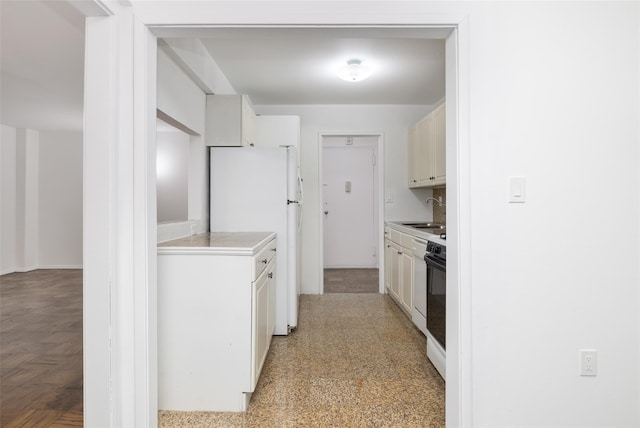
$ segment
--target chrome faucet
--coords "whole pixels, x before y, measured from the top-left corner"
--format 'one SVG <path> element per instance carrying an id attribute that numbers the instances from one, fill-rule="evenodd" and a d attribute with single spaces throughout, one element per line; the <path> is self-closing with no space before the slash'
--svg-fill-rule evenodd
<path id="1" fill-rule="evenodd" d="M 426 201 L 427 205 L 428 204 L 430 200 L 431 201 L 437 202 L 440 207 L 443 207 L 447 205 L 442 202 L 442 198 L 441 195 L 438 199 L 431 197 L 427 198 Z"/>

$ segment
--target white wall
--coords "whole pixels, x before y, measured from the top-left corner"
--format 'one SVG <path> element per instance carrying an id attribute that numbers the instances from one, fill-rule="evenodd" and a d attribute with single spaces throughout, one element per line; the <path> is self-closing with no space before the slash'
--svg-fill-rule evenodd
<path id="1" fill-rule="evenodd" d="M 0 275 L 13 272 L 15 271 L 16 233 L 16 129 L 5 125 L 0 125 L 1 130 L 0 141 L 0 157 L 1 179 L 0 200 Z"/>
<path id="2" fill-rule="evenodd" d="M 469 15 L 470 73 L 470 172 L 472 324 L 473 421 L 475 426 L 538 426 L 625 427 L 640 426 L 639 279 L 639 128 L 639 3 L 589 2 L 510 3 L 497 1 L 462 8 Z M 594 348 L 599 351 L 598 377 L 578 377 L 578 349 Z M 527 203 L 507 204 L 507 178 L 514 175 L 526 176 Z"/>
<path id="3" fill-rule="evenodd" d="M 179 9 L 182 23 L 226 23 L 323 22 L 331 24 L 368 23 L 421 23 L 447 15 L 454 22 L 464 22 L 462 62 L 466 71 L 460 83 L 467 95 L 459 100 L 463 119 L 463 152 L 469 180 L 461 182 L 461 209 L 469 223 L 464 240 L 469 244 L 471 265 L 460 273 L 473 287 L 464 290 L 464 299 L 470 300 L 470 329 L 463 331 L 472 341 L 472 352 L 460 356 L 471 377 L 471 425 L 501 427 L 523 426 L 640 427 L 640 271 L 639 175 L 640 15 L 638 2 L 415 2 L 341 2 L 339 15 L 333 2 L 251 2 L 236 1 L 166 6 L 141 14 L 142 21 L 171 22 Z M 599 349 L 599 376 L 591 378 L 578 377 L 578 349 L 589 347 Z M 527 203 L 518 205 L 506 204 L 506 181 L 511 174 L 527 177 Z"/>
<path id="4" fill-rule="evenodd" d="M 39 211 L 38 207 L 39 141 L 39 132 L 22 128 L 18 129 L 2 125 L 2 232 L 1 274 L 30 271 L 38 268 L 38 247 L 39 243 L 38 222 Z"/>
<path id="5" fill-rule="evenodd" d="M 39 248 L 38 256 L 40 268 L 82 268 L 82 223 L 83 159 L 82 132 L 76 131 L 40 132 L 39 161 Z"/>
<path id="6" fill-rule="evenodd" d="M 189 135 L 177 130 L 175 131 L 158 131 L 156 135 L 157 175 L 157 213 L 158 223 L 165 222 L 188 221 L 188 193 L 189 153 Z"/>
<path id="7" fill-rule="evenodd" d="M 157 108 L 164 114 L 162 119 L 189 134 L 189 178 L 188 213 L 189 221 L 182 222 L 166 223 L 158 226 L 158 241 L 160 242 L 188 235 L 192 233 L 207 232 L 209 222 L 207 149 L 204 144 L 205 126 L 205 113 L 206 97 L 204 93 L 175 63 L 162 49 L 158 49 L 157 77 L 158 81 Z"/>
<path id="8" fill-rule="evenodd" d="M 18 128 L 16 132 L 16 254 L 16 270 L 21 272 L 34 270 L 38 268 L 38 244 L 39 235 L 38 230 L 39 222 L 38 218 L 39 214 L 39 192 L 38 188 L 39 182 L 39 132 L 30 129 Z"/>
<path id="9" fill-rule="evenodd" d="M 320 252 L 322 240 L 321 231 L 322 211 L 319 205 L 320 190 L 319 153 L 319 134 L 323 132 L 352 134 L 357 133 L 384 133 L 385 192 L 394 194 L 394 203 L 385 204 L 385 220 L 430 220 L 432 214 L 431 207 L 424 202 L 431 194 L 430 190 L 408 190 L 407 149 L 408 128 L 431 110 L 433 106 L 375 106 L 311 105 L 269 106 L 254 106 L 257 114 L 288 114 L 300 116 L 301 132 L 301 174 L 304 180 L 305 200 L 303 207 L 302 250 L 302 282 L 301 293 L 306 294 L 317 294 L 321 292 L 321 273 Z"/>
<path id="10" fill-rule="evenodd" d="M 53 131 L 41 132 L 2 125 L 2 238 L 1 273 L 20 272 L 36 269 L 58 268 L 82 268 L 82 171 L 83 167 L 82 132 L 74 131 Z"/>
<path id="11" fill-rule="evenodd" d="M 157 96 L 157 108 L 173 119 L 191 130 L 193 134 L 204 135 L 205 127 L 205 117 L 204 113 L 206 98 L 204 93 L 167 54 L 163 49 L 158 49 L 157 60 L 157 77 L 158 81 Z"/>

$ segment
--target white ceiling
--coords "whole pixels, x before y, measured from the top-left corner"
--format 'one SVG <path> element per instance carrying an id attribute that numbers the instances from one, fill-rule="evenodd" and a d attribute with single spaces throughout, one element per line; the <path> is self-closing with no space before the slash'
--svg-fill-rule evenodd
<path id="1" fill-rule="evenodd" d="M 182 34 L 164 29 L 160 37 L 195 36 L 200 38 L 235 90 L 249 95 L 255 105 L 286 104 L 433 104 L 444 97 L 444 34 L 438 30 L 383 28 L 225 28 L 209 28 Z M 82 129 L 84 41 L 84 16 L 66 2 L 44 1 L 0 0 L 1 29 L 0 40 L 1 101 L 0 122 L 9 126 L 46 130 Z M 355 83 L 342 81 L 334 74 L 337 67 L 351 58 L 357 58 L 375 67 L 370 79 Z"/>
<path id="2" fill-rule="evenodd" d="M 309 29 L 294 28 L 290 29 L 239 29 L 220 31 L 213 37 L 204 34 L 200 37 L 210 54 L 237 92 L 248 94 L 256 105 L 283 104 L 406 104 L 429 105 L 435 103 L 444 97 L 444 39 L 424 39 L 424 31 L 421 38 L 411 38 L 396 29 L 369 29 L 319 28 Z M 368 79 L 357 82 L 347 82 L 337 77 L 336 71 L 350 59 L 359 59 L 373 67 L 373 74 Z"/>

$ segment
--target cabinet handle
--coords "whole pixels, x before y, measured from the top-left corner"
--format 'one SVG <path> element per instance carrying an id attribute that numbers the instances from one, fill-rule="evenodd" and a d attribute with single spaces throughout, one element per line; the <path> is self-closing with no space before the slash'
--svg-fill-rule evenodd
<path id="1" fill-rule="evenodd" d="M 400 251 L 397 252 L 398 255 L 402 255 L 403 253 Z"/>
<path id="2" fill-rule="evenodd" d="M 270 278 L 273 278 L 273 273 L 271 272 L 269 272 L 267 276 Z"/>
<path id="3" fill-rule="evenodd" d="M 276 248 L 272 248 L 271 251 L 275 252 L 278 250 Z"/>
<path id="4" fill-rule="evenodd" d="M 262 263 L 267 264 L 268 260 L 267 259 L 263 259 L 262 262 Z"/>

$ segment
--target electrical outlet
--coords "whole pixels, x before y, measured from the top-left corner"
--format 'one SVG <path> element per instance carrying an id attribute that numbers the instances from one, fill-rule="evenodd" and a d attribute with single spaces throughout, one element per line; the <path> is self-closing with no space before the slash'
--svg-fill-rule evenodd
<path id="1" fill-rule="evenodd" d="M 580 359 L 580 376 L 597 376 L 597 350 L 589 349 L 584 349 L 579 351 Z"/>

